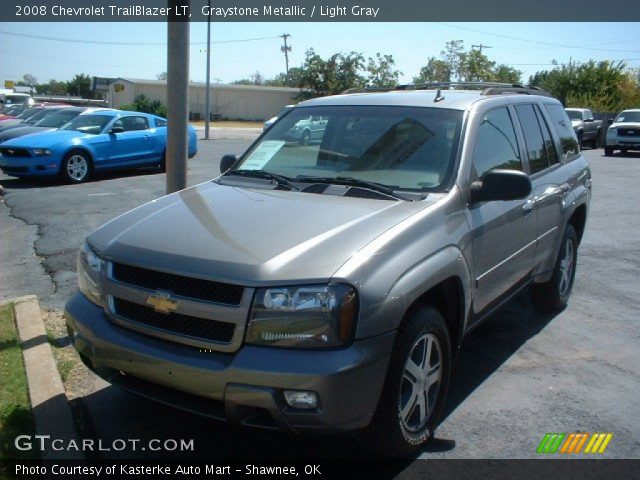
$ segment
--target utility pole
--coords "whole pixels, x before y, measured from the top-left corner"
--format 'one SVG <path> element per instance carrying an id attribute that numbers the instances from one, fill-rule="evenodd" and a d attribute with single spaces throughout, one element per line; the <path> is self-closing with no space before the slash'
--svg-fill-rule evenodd
<path id="1" fill-rule="evenodd" d="M 187 184 L 187 166 L 188 144 L 187 130 L 188 120 L 189 68 L 189 24 L 188 17 L 179 16 L 175 14 L 183 9 L 185 4 L 189 7 L 190 0 L 168 0 L 168 5 L 172 12 L 168 18 L 167 41 L 167 140 L 165 161 L 166 165 L 166 192 L 169 194 L 185 188 Z"/>
<path id="2" fill-rule="evenodd" d="M 289 63 L 288 54 L 291 50 L 291 46 L 287 46 L 287 40 L 290 36 L 290 34 L 284 34 L 280 35 L 280 38 L 283 38 L 284 44 L 285 45 L 281 46 L 281 51 L 285 54 L 286 72 L 286 77 L 287 85 L 289 82 Z"/>
<path id="3" fill-rule="evenodd" d="M 210 128 L 210 66 L 211 34 L 211 0 L 208 0 L 208 12 L 209 12 L 207 20 L 207 48 L 206 53 L 207 57 L 206 66 L 206 86 L 205 109 L 205 140 L 209 140 Z"/>
<path id="4" fill-rule="evenodd" d="M 483 48 L 492 48 L 492 47 L 487 45 L 483 45 L 481 42 L 479 45 L 473 45 L 470 47 L 474 48 L 478 48 L 480 53 L 481 55 L 482 53 Z"/>

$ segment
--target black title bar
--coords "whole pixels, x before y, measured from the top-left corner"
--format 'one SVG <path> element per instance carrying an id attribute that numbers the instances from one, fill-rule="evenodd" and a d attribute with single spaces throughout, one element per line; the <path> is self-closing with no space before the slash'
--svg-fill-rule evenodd
<path id="1" fill-rule="evenodd" d="M 325 1 L 265 0 L 190 0 L 1 0 L 0 5 L 0 22 L 132 22 L 155 21 L 162 22 L 178 20 L 196 22 L 206 21 L 210 15 L 213 22 L 420 22 L 443 21 L 594 21 L 602 22 L 640 21 L 640 2 L 635 1 L 569 0 L 537 0 L 533 2 L 521 2 L 510 0 L 449 0 L 445 2 L 433 0 L 329 0 Z"/>

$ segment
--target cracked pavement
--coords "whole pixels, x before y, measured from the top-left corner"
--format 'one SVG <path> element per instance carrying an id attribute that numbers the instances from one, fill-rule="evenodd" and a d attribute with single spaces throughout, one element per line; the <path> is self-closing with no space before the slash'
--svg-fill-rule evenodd
<path id="1" fill-rule="evenodd" d="M 593 199 L 583 242 L 580 246 L 577 275 L 569 308 L 555 316 L 542 316 L 534 311 L 524 293 L 507 305 L 465 340 L 453 379 L 444 418 L 424 457 L 449 458 L 536 458 L 535 449 L 546 432 L 612 432 L 614 436 L 603 458 L 640 458 L 640 377 L 637 367 L 640 363 L 640 301 L 640 216 L 637 209 L 640 204 L 640 153 L 604 157 L 601 150 L 584 150 L 593 171 Z M 37 294 L 43 307 L 60 309 L 75 289 L 75 255 L 85 236 L 106 221 L 164 193 L 164 176 L 155 171 L 109 173 L 83 185 L 16 180 L 0 174 L 0 182 L 6 189 L 4 204 L 0 204 L 0 299 L 27 294 Z M 198 457 L 292 457 L 313 454 L 322 457 L 358 456 L 358 447 L 349 439 L 316 436 L 299 441 L 286 435 L 231 428 L 132 396 L 92 376 L 90 389 L 80 397 L 91 427 L 90 436 L 108 441 L 117 438 L 194 438 Z M 189 183 L 193 185 L 217 175 L 219 158 L 226 153 L 240 153 L 250 142 L 246 139 L 223 139 L 200 143 L 200 153 L 190 162 Z M 104 453 L 104 457 L 136 456 L 136 452 Z"/>

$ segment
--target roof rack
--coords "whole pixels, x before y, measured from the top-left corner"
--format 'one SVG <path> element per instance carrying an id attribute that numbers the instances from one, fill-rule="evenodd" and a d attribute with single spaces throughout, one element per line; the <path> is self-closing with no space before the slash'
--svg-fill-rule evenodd
<path id="1" fill-rule="evenodd" d="M 344 91 L 341 93 L 344 94 L 367 93 L 386 92 L 392 91 L 396 89 L 396 87 L 354 87 L 356 88 L 351 88 Z"/>
<path id="2" fill-rule="evenodd" d="M 429 82 L 431 83 L 413 84 L 409 84 L 397 86 L 395 90 L 427 90 L 438 89 L 459 90 L 472 89 L 481 90 L 481 95 L 494 95 L 510 93 L 547 96 L 553 96 L 539 87 L 514 83 L 486 82 Z"/>

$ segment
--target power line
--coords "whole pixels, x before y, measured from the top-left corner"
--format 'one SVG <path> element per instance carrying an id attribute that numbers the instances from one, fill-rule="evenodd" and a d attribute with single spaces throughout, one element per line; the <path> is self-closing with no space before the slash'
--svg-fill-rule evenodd
<path id="1" fill-rule="evenodd" d="M 68 38 L 52 37 L 28 34 L 14 32 L 0 31 L 1 34 L 23 37 L 44 40 L 71 43 L 107 45 L 128 46 L 166 46 L 167 42 L 122 42 L 106 41 L 80 40 L 73 38 Z M 280 38 L 282 36 L 269 36 L 265 37 L 259 37 L 242 39 L 213 41 L 212 43 L 220 44 L 237 43 L 257 41 Z M 190 45 L 206 45 L 206 42 L 191 42 Z"/>
<path id="2" fill-rule="evenodd" d="M 624 53 L 640 53 L 638 50 L 633 51 L 614 49 L 606 49 L 574 45 L 560 44 L 517 37 L 489 32 L 447 23 L 443 22 L 437 22 L 440 24 L 451 28 L 455 28 L 480 34 L 501 38 L 548 46 L 593 51 L 613 52 Z"/>

